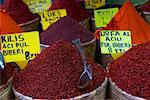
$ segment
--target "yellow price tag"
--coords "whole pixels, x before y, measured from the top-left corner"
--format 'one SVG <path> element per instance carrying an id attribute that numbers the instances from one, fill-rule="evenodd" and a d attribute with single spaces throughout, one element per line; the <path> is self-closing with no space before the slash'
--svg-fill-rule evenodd
<path id="1" fill-rule="evenodd" d="M 125 52 L 132 47 L 131 40 L 131 35 L 130 31 L 126 31 L 125 29 L 125 31 L 115 30 L 103 30 L 102 32 L 101 30 L 100 37 L 100 41 L 101 53 L 104 54 L 123 53 Z"/>
<path id="2" fill-rule="evenodd" d="M 104 27 L 108 24 L 118 11 L 118 8 L 108 8 L 110 9 L 106 9 L 94 10 L 95 23 L 97 28 Z"/>
<path id="3" fill-rule="evenodd" d="M 40 47 L 39 32 L 35 31 L 31 32 L 26 32 L 22 33 L 6 34 L 1 35 L 1 48 L 3 56 L 4 56 L 5 62 L 11 62 L 26 61 L 31 60 L 37 56 L 40 52 Z"/>
<path id="4" fill-rule="evenodd" d="M 26 67 L 28 63 L 28 61 L 19 61 L 21 62 L 16 62 L 16 63 L 20 68 L 22 71 L 25 67 L 26 69 Z"/>
<path id="5" fill-rule="evenodd" d="M 61 9 L 57 10 L 45 11 L 40 13 L 42 23 L 42 27 L 44 31 L 45 30 L 52 24 L 61 18 L 65 16 L 67 16 L 66 9 Z"/>
<path id="6" fill-rule="evenodd" d="M 28 6 L 31 12 L 33 13 L 37 13 L 45 11 L 49 9 L 51 5 L 51 0 L 24 0 L 24 1 Z"/>
<path id="7" fill-rule="evenodd" d="M 84 5 L 85 3 L 85 8 L 88 9 L 96 9 L 102 6 L 105 6 L 105 0 L 85 0 Z"/>
<path id="8" fill-rule="evenodd" d="M 116 60 L 124 54 L 122 53 L 117 53 L 113 54 L 113 52 L 111 55 L 114 60 Z"/>

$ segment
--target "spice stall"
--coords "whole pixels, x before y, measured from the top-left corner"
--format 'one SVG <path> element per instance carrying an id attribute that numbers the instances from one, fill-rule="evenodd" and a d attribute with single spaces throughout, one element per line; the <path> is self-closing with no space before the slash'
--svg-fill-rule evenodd
<path id="1" fill-rule="evenodd" d="M 73 0 L 4 0 L 0 7 L 0 36 L 1 34 L 0 43 L 0 89 L 0 100 L 32 100 L 36 99 L 53 100 L 129 100 L 149 100 L 150 98 L 150 46 L 150 29 L 149 20 L 147 14 L 150 14 L 149 1 L 147 0 Z"/>

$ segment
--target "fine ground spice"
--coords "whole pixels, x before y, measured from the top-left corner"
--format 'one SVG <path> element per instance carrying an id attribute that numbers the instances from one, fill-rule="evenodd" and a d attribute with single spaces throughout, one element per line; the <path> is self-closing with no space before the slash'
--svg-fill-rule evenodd
<path id="1" fill-rule="evenodd" d="M 146 42 L 148 43 L 142 44 L 135 46 L 128 51 L 121 57 L 117 60 L 113 62 L 113 63 L 109 65 L 109 74 L 113 82 L 115 82 L 117 86 L 128 93 L 134 95 L 132 96 L 136 96 L 147 99 L 149 100 L 150 98 L 150 42 Z"/>
<path id="2" fill-rule="evenodd" d="M 20 24 L 28 22 L 34 20 L 34 19 L 40 17 L 36 14 L 34 14 L 30 12 L 27 5 L 21 0 L 5 0 L 4 4 L 1 6 L 2 8 L 6 10 L 6 11 L 10 16 L 10 18 L 11 16 L 13 20 L 17 22 L 16 23 Z"/>
<path id="3" fill-rule="evenodd" d="M 12 33 L 16 33 L 23 32 L 23 31 L 11 17 L 3 10 L 1 11 L 0 12 L 0 35 L 3 34 L 7 34 L 10 33 L 8 34 Z"/>
<path id="4" fill-rule="evenodd" d="M 147 41 L 150 41 L 150 27 L 139 14 L 136 10 L 132 3 L 131 4 L 130 0 L 127 0 L 120 9 L 117 13 L 112 19 L 107 26 L 101 29 L 98 29 L 95 33 L 98 40 L 100 38 L 99 34 L 101 30 L 129 30 L 133 33 L 131 34 L 132 40 L 132 44 L 138 44 L 143 43 Z"/>
<path id="5" fill-rule="evenodd" d="M 72 42 L 72 40 L 79 38 L 80 38 L 81 42 L 84 43 L 91 41 L 93 38 L 94 40 L 94 37 L 91 32 L 81 26 L 74 20 L 70 17 L 68 16 L 66 16 L 62 18 L 47 28 L 47 30 L 43 31 L 41 34 L 41 43 L 44 44 L 51 44 L 60 39 L 70 42 Z"/>
<path id="6" fill-rule="evenodd" d="M 66 9 L 67 13 L 67 15 L 71 16 L 74 20 L 79 21 L 77 22 L 83 21 L 88 18 L 89 18 L 90 14 L 85 10 L 83 8 L 80 3 L 75 0 L 55 0 L 52 4 L 51 8 L 49 9 L 51 10 L 62 9 Z"/>
<path id="7" fill-rule="evenodd" d="M 0 9 L 0 35 L 5 34 L 9 34 L 23 32 L 23 31 L 17 24 L 4 10 Z M 1 49 L 1 45 L 0 43 L 0 47 Z"/>
<path id="8" fill-rule="evenodd" d="M 22 71 L 17 74 L 14 81 L 14 86 L 17 91 L 27 96 L 40 99 L 54 99 L 71 98 L 76 96 L 81 95 L 81 93 L 78 88 L 78 81 L 80 76 L 82 72 L 82 64 L 79 55 L 76 50 L 74 46 L 71 43 L 62 41 L 63 40 L 60 40 L 55 43 L 49 47 L 43 50 L 42 53 L 37 56 L 33 61 L 29 62 L 28 66 Z M 95 61 L 89 60 L 89 62 L 92 66 L 93 76 L 94 77 L 92 90 L 96 88 L 101 85 L 101 84 L 104 80 L 105 76 L 105 71 L 93 62 Z"/>

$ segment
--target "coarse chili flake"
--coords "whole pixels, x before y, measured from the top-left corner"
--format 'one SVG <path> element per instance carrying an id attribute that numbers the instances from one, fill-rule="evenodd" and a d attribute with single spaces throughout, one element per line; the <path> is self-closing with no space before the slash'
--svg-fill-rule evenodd
<path id="1" fill-rule="evenodd" d="M 145 43 L 135 46 L 128 51 L 121 57 L 117 60 L 113 62 L 113 63 L 109 65 L 109 76 L 111 77 L 112 81 L 116 83 L 117 86 L 128 93 L 138 97 L 144 98 L 149 100 L 150 98 L 150 41 L 146 43 Z"/>
<path id="2" fill-rule="evenodd" d="M 71 43 L 60 40 L 55 43 L 49 47 L 43 50 L 41 54 L 40 54 L 32 61 L 30 61 L 26 68 L 15 76 L 14 83 L 14 87 L 16 90 L 24 95 L 29 96 L 36 99 L 62 99 L 73 98 L 73 97 L 81 95 L 84 91 L 81 92 L 78 87 L 78 81 L 83 69 L 81 60 L 78 53 L 75 48 Z M 89 64 L 91 64 L 91 68 L 93 73 L 93 83 L 91 88 L 91 91 L 99 87 L 103 82 L 105 78 L 105 73 L 103 69 L 99 66 L 92 60 L 88 60 Z M 90 92 L 90 91 L 87 90 L 87 91 L 83 93 Z"/>
<path id="3" fill-rule="evenodd" d="M 4 4 L 0 7 L 3 8 L 5 11 L 6 9 L 6 11 L 13 20 L 18 24 L 22 24 L 33 20 L 39 17 L 38 14 L 34 14 L 31 12 L 30 11 L 28 7 L 23 1 L 24 0 L 5 0 Z"/>

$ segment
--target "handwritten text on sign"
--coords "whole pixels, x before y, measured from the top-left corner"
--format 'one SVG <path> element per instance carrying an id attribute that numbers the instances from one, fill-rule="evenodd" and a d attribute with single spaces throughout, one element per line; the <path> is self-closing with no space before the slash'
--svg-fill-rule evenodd
<path id="1" fill-rule="evenodd" d="M 130 31 L 120 31 L 108 30 L 110 31 L 106 30 L 103 30 L 100 34 L 100 41 L 101 53 L 104 54 L 119 53 L 123 53 L 128 50 L 128 49 L 132 47 L 131 42 L 131 35 Z"/>
<path id="2" fill-rule="evenodd" d="M 43 30 L 47 29 L 51 24 L 55 22 L 59 19 L 65 16 L 67 16 L 66 9 L 61 9 L 59 10 L 55 10 L 47 11 L 40 13 L 42 24 Z"/>
<path id="3" fill-rule="evenodd" d="M 31 12 L 36 13 L 42 12 L 48 10 L 50 8 L 51 4 L 51 0 L 25 0 Z"/>
<path id="4" fill-rule="evenodd" d="M 32 60 L 36 55 L 40 53 L 40 48 L 39 33 L 35 31 L 33 32 L 26 32 L 18 34 L 14 33 L 15 34 L 11 34 L 1 35 L 1 47 L 2 53 L 6 62 L 10 62 L 25 61 Z"/>
<path id="5" fill-rule="evenodd" d="M 85 8 L 88 9 L 96 9 L 100 7 L 105 5 L 105 0 L 85 0 L 84 5 L 85 3 Z"/>
<path id="6" fill-rule="evenodd" d="M 110 9 L 106 9 L 94 10 L 95 23 L 97 28 L 104 27 L 109 23 L 114 16 L 118 11 L 118 8 L 108 8 Z"/>

